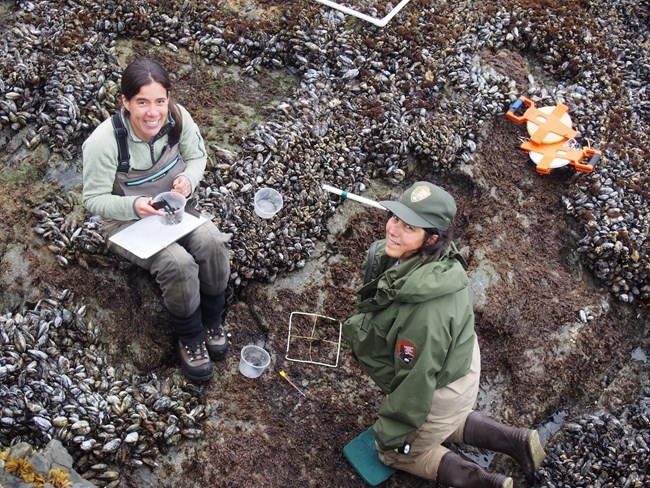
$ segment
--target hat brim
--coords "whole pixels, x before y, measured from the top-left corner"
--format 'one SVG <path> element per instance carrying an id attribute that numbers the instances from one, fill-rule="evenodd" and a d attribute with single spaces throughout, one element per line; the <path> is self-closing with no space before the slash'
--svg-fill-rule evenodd
<path id="1" fill-rule="evenodd" d="M 380 204 L 395 215 L 402 221 L 411 226 L 423 228 L 435 228 L 435 225 L 421 217 L 411 209 L 402 203 L 395 201 L 379 201 Z"/>

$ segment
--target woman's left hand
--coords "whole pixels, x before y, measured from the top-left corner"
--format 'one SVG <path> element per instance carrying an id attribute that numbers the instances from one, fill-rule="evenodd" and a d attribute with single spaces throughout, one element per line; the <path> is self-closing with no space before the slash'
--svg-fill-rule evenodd
<path id="1" fill-rule="evenodd" d="M 189 196 L 192 190 L 191 184 L 189 179 L 185 176 L 179 176 L 173 181 L 173 185 L 171 191 L 177 192 L 181 194 L 185 197 Z"/>

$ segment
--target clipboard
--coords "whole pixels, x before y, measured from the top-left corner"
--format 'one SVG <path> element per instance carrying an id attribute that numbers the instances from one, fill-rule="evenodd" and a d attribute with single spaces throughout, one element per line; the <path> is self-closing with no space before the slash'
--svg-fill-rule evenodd
<path id="1" fill-rule="evenodd" d="M 197 217 L 185 212 L 182 221 L 174 225 L 168 225 L 164 223 L 166 217 L 157 216 L 153 216 L 142 219 L 127 227 L 109 238 L 110 241 L 118 245 L 142 259 L 147 259 L 177 240 L 186 235 L 207 221 L 205 217 L 201 216 Z"/>

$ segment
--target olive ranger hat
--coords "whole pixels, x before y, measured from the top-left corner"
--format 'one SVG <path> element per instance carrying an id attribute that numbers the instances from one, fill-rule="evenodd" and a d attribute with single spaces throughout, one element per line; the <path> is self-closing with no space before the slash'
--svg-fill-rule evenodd
<path id="1" fill-rule="evenodd" d="M 401 197 L 399 201 L 379 201 L 381 205 L 409 225 L 424 228 L 434 228 L 444 231 L 448 230 L 455 218 L 457 209 L 454 198 L 445 190 L 431 183 L 419 181 L 413 184 Z"/>

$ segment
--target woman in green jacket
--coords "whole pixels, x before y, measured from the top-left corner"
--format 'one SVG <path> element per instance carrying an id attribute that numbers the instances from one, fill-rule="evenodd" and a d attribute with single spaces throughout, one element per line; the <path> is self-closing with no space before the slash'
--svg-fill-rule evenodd
<path id="1" fill-rule="evenodd" d="M 512 487 L 512 478 L 491 473 L 442 446 L 443 442 L 471 445 L 504 453 L 518 461 L 530 483 L 545 456 L 537 431 L 505 426 L 472 410 L 478 394 L 480 374 L 480 352 L 474 329 L 474 316 L 463 259 L 451 239 L 451 227 L 456 214 L 456 205 L 452 196 L 440 187 L 427 182 L 416 182 L 396 201 L 379 202 L 392 213 L 386 225 L 386 238 L 371 245 L 364 268 L 365 282 L 360 291 L 356 313 L 344 323 L 344 335 L 361 365 L 386 395 L 373 428 L 380 459 L 386 464 L 422 477 L 459 488 Z"/>

